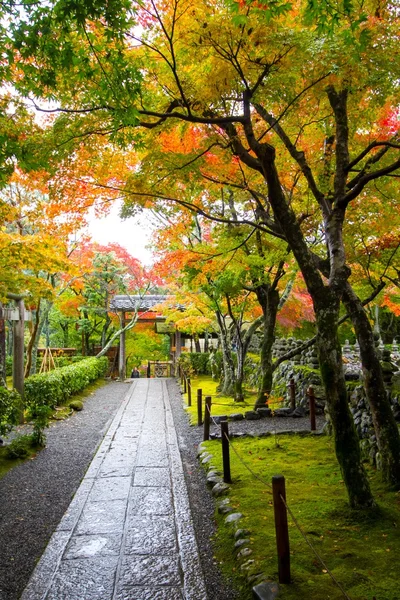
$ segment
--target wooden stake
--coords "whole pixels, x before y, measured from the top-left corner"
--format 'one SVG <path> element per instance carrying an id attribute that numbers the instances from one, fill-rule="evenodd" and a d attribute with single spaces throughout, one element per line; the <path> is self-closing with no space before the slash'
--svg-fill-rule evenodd
<path id="1" fill-rule="evenodd" d="M 314 391 L 313 387 L 310 386 L 307 393 L 309 397 L 310 420 L 310 423 L 311 431 L 315 431 L 316 429 L 316 425 L 315 404 L 315 398 Z"/>
<path id="2" fill-rule="evenodd" d="M 223 460 L 223 472 L 224 474 L 223 479 L 225 483 L 232 483 L 231 479 L 230 462 L 229 434 L 228 421 L 221 421 L 220 425 L 221 425 L 222 454 Z"/>
<path id="3" fill-rule="evenodd" d="M 204 429 L 203 440 L 208 442 L 209 438 L 210 427 L 211 409 L 211 396 L 206 396 L 205 399 L 205 404 L 204 425 Z"/>
<path id="4" fill-rule="evenodd" d="M 202 389 L 198 389 L 197 392 L 197 412 L 198 422 L 198 426 L 201 426 L 203 421 L 202 416 Z"/>
<path id="5" fill-rule="evenodd" d="M 279 583 L 290 583 L 290 553 L 287 514 L 286 507 L 282 499 L 286 500 L 285 485 L 285 478 L 280 475 L 272 477 L 274 511 L 278 561 Z"/>
<path id="6" fill-rule="evenodd" d="M 292 410 L 294 410 L 296 407 L 296 387 L 295 382 L 293 378 L 291 378 L 289 383 L 290 399 L 290 405 Z"/>

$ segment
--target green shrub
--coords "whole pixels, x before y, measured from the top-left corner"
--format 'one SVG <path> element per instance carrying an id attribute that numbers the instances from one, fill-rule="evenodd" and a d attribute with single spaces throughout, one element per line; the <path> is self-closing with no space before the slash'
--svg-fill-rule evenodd
<path id="1" fill-rule="evenodd" d="M 87 357 L 81 356 L 58 356 L 54 358 L 55 363 L 57 368 L 62 368 L 66 366 L 80 362 L 83 360 L 87 360 Z"/>
<path id="2" fill-rule="evenodd" d="M 0 435 L 4 435 L 8 433 L 17 422 L 22 400 L 18 392 L 15 390 L 10 391 L 0 386 Z"/>
<path id="3" fill-rule="evenodd" d="M 11 356 L 7 356 L 6 359 L 6 376 L 11 376 L 12 374 L 12 372 L 13 360 Z"/>
<path id="4" fill-rule="evenodd" d="M 202 374 L 206 375 L 211 373 L 210 369 L 209 360 L 209 353 L 190 353 L 189 356 L 192 366 L 196 374 Z"/>
<path id="5" fill-rule="evenodd" d="M 11 459 L 22 459 L 27 457 L 31 448 L 34 444 L 33 441 L 32 436 L 28 435 L 24 435 L 16 438 L 8 445 L 5 448 L 5 454 L 6 458 Z"/>
<path id="6" fill-rule="evenodd" d="M 40 446 L 44 447 L 46 442 L 46 437 L 43 430 L 49 426 L 49 421 L 52 411 L 48 406 L 36 406 L 35 412 L 34 425 L 33 423 L 32 441 L 35 446 Z"/>
<path id="7" fill-rule="evenodd" d="M 73 364 L 45 373 L 34 375 L 26 379 L 25 384 L 25 399 L 26 405 L 32 417 L 35 417 L 37 407 L 44 406 L 53 408 L 66 402 L 70 396 L 81 391 L 89 384 L 105 374 L 108 366 L 108 360 L 105 356 L 100 358 L 89 358 Z"/>
<path id="8" fill-rule="evenodd" d="M 209 353 L 187 353 L 180 356 L 179 362 L 183 367 L 187 373 L 191 375 L 195 374 L 202 375 L 211 374 L 211 370 L 209 362 Z"/>

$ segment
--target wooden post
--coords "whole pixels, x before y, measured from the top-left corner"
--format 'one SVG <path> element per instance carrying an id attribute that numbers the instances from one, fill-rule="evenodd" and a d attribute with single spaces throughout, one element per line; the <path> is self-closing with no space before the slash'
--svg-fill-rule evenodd
<path id="1" fill-rule="evenodd" d="M 120 381 L 124 381 L 126 377 L 126 348 L 125 344 L 126 338 L 125 331 L 121 331 L 120 335 L 119 354 L 119 377 Z M 121 323 L 121 329 L 125 328 L 126 323 L 125 318 L 125 313 L 124 310 L 121 314 L 120 325 Z"/>
<path id="2" fill-rule="evenodd" d="M 205 403 L 204 424 L 204 428 L 203 441 L 208 441 L 209 439 L 210 426 L 211 408 L 211 396 L 206 396 L 205 399 Z"/>
<path id="3" fill-rule="evenodd" d="M 285 584 L 290 583 L 290 553 L 287 514 L 286 507 L 282 499 L 286 500 L 285 485 L 285 480 L 283 476 L 279 475 L 272 478 L 274 512 L 278 560 L 279 583 Z"/>
<path id="4" fill-rule="evenodd" d="M 13 321 L 13 386 L 19 393 L 24 400 L 24 324 L 25 316 L 24 314 L 25 310 L 23 298 L 19 298 L 15 298 L 16 305 L 19 312 L 19 320 Z M 20 424 L 24 422 L 24 402 L 20 409 L 19 420 Z"/>
<path id="5" fill-rule="evenodd" d="M 6 385 L 6 332 L 5 323 L 2 304 L 0 302 L 0 381 L 1 379 L 0 385 Z"/>
<path id="6" fill-rule="evenodd" d="M 232 483 L 231 479 L 230 462 L 229 434 L 228 421 L 221 421 L 220 425 L 221 425 L 222 454 L 223 462 L 223 479 L 225 483 Z"/>
<path id="7" fill-rule="evenodd" d="M 192 397 L 191 390 L 192 392 L 191 385 L 191 380 L 189 377 L 187 380 L 187 386 L 188 402 L 188 406 L 191 407 L 192 403 Z"/>
<path id="8" fill-rule="evenodd" d="M 316 425 L 315 404 L 315 398 L 314 391 L 313 387 L 310 386 L 307 393 L 309 397 L 310 420 L 311 431 L 315 431 L 316 429 Z"/>
<path id="9" fill-rule="evenodd" d="M 183 390 L 184 394 L 187 393 L 187 382 L 186 375 L 184 372 L 183 377 Z"/>
<path id="10" fill-rule="evenodd" d="M 290 401 L 290 406 L 293 411 L 296 407 L 296 387 L 295 382 L 293 378 L 291 378 L 289 383 Z"/>
<path id="11" fill-rule="evenodd" d="M 146 371 L 147 378 L 150 378 L 151 376 L 151 366 L 150 361 L 148 361 L 147 368 L 147 373 Z"/>
<path id="12" fill-rule="evenodd" d="M 198 422 L 198 426 L 201 426 L 203 421 L 202 416 L 202 389 L 198 389 L 197 392 L 197 410 Z"/>

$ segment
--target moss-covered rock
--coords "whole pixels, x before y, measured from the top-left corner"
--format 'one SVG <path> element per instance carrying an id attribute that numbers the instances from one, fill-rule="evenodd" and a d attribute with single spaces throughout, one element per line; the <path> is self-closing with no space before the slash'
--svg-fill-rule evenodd
<path id="1" fill-rule="evenodd" d="M 69 403 L 69 407 L 76 411 L 80 411 L 83 410 L 83 403 L 79 400 L 74 400 Z"/>

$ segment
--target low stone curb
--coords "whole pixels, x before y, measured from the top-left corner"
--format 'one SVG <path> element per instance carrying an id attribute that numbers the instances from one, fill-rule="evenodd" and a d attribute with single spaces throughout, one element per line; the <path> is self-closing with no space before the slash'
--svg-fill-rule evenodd
<path id="1" fill-rule="evenodd" d="M 241 563 L 239 569 L 245 575 L 255 564 L 255 560 L 251 558 L 252 550 L 249 546 L 250 540 L 250 531 L 240 527 L 240 522 L 244 515 L 239 512 L 235 512 L 230 503 L 228 495 L 231 485 L 224 483 L 221 472 L 217 470 L 215 466 L 211 465 L 213 457 L 205 448 L 201 442 L 198 448 L 198 458 L 201 462 L 208 470 L 207 479 L 207 483 L 211 488 L 211 492 L 216 500 L 217 509 L 220 515 L 226 515 L 224 523 L 232 527 L 234 542 L 234 551 L 236 554 L 236 559 Z M 247 573 L 247 581 L 252 587 L 253 600 L 275 600 L 279 592 L 278 584 L 264 580 L 266 579 L 262 571 L 251 575 Z"/>

